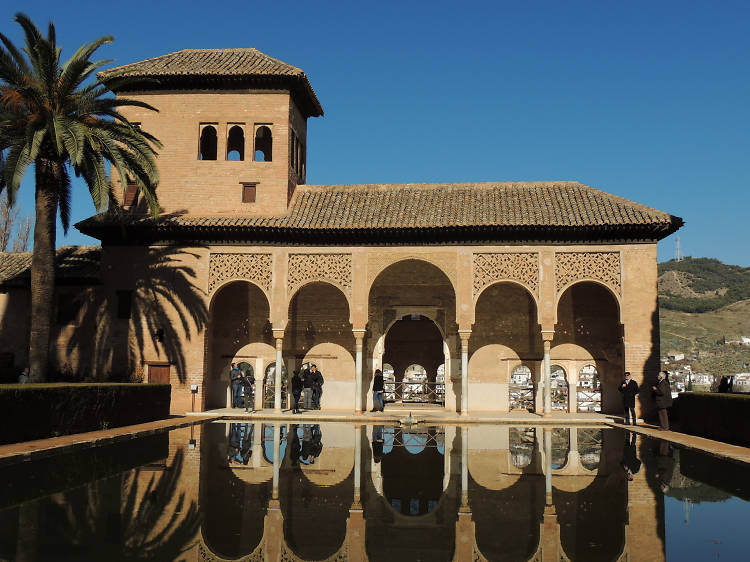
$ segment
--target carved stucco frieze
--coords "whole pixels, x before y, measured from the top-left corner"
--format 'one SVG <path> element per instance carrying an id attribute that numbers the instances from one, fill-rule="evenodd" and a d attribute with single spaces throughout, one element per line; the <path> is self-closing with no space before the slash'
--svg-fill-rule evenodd
<path id="1" fill-rule="evenodd" d="M 282 544 L 280 560 L 283 562 L 304 562 L 305 559 L 301 558 L 288 548 L 286 544 Z M 345 541 L 340 550 L 331 556 L 320 562 L 344 562 L 349 559 L 347 545 Z"/>
<path id="2" fill-rule="evenodd" d="M 555 267 L 556 289 L 557 293 L 576 281 L 595 280 L 609 286 L 616 294 L 621 295 L 621 268 L 619 252 L 560 252 L 555 254 Z"/>
<path id="3" fill-rule="evenodd" d="M 516 281 L 527 287 L 534 295 L 538 295 L 539 283 L 539 255 L 535 252 L 500 252 L 496 253 L 474 253 L 473 258 L 473 297 L 475 298 L 488 286 L 499 281 Z"/>
<path id="4" fill-rule="evenodd" d="M 226 281 L 235 280 L 241 280 L 254 282 L 268 294 L 271 290 L 273 271 L 273 259 L 271 254 L 249 253 L 213 253 L 210 255 L 208 292 L 211 294 Z"/>
<path id="5" fill-rule="evenodd" d="M 352 291 L 352 254 L 320 253 L 322 254 L 290 254 L 288 258 L 288 269 L 287 286 L 288 294 L 292 295 L 299 288 L 308 282 L 321 281 L 332 283 L 341 289 L 347 297 L 351 297 Z"/>

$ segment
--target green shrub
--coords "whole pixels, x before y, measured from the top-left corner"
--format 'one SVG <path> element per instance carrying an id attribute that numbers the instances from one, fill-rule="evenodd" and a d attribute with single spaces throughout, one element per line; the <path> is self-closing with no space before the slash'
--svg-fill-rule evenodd
<path id="1" fill-rule="evenodd" d="M 19 442 L 142 423 L 167 418 L 170 410 L 171 386 L 161 384 L 93 383 L 44 383 L 40 384 L 17 384 L 0 386 L 0 410 L 3 422 L 0 426 L 0 444 Z"/>
<path id="2" fill-rule="evenodd" d="M 680 429 L 686 433 L 729 443 L 741 445 L 750 445 L 750 395 L 746 394 L 713 393 L 699 392 L 687 392 L 680 394 L 674 402 L 673 412 L 679 421 Z"/>

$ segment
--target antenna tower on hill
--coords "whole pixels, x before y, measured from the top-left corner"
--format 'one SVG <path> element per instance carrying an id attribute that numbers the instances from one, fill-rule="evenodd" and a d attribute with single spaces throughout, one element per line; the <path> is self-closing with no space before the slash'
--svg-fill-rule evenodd
<path id="1" fill-rule="evenodd" d="M 683 257 L 681 249 L 681 244 L 680 237 L 676 235 L 676 246 L 675 257 L 675 261 L 679 262 L 683 260 Z"/>

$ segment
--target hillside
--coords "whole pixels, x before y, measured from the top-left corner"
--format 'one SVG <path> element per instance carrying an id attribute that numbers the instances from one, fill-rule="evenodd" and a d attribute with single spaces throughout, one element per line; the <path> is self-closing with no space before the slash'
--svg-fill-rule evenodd
<path id="1" fill-rule="evenodd" d="M 667 309 L 694 313 L 713 311 L 740 301 L 750 299 L 750 268 L 724 264 L 718 260 L 710 258 L 688 258 L 678 261 L 672 260 L 658 264 L 660 307 Z"/>

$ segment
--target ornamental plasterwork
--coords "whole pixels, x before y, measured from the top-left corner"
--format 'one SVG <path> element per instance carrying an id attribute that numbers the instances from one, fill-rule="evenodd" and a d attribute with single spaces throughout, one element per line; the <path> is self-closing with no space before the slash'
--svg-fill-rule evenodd
<path id="1" fill-rule="evenodd" d="M 199 555 L 199 559 L 203 562 L 229 562 L 230 560 L 233 562 L 263 562 L 265 558 L 263 550 L 263 541 L 257 546 L 253 552 L 239 559 L 227 559 L 221 558 L 216 555 L 206 546 L 205 541 L 201 533 L 200 541 L 198 545 Z"/>
<path id="2" fill-rule="evenodd" d="M 539 281 L 539 257 L 537 252 L 509 252 L 505 253 L 477 253 L 473 255 L 473 298 L 477 297 L 487 286 L 500 281 L 516 281 L 527 287 L 534 295 L 538 295 Z"/>
<path id="3" fill-rule="evenodd" d="M 620 256 L 619 252 L 561 252 L 555 254 L 555 267 L 556 289 L 558 293 L 566 287 L 575 282 L 585 280 L 596 280 L 608 286 L 617 294 L 621 294 L 621 275 Z"/>
<path id="4" fill-rule="evenodd" d="M 352 291 L 352 259 L 351 254 L 338 254 L 329 253 L 325 254 L 290 254 L 288 260 L 288 273 L 287 286 L 288 294 L 292 295 L 299 288 L 308 282 L 321 281 L 329 282 L 339 287 L 347 297 L 351 297 Z"/>
<path id="5" fill-rule="evenodd" d="M 271 291 L 272 279 L 272 268 L 273 260 L 271 254 L 220 253 L 214 253 L 210 254 L 208 291 L 210 295 L 227 280 L 241 280 L 254 282 L 267 293 Z"/>

